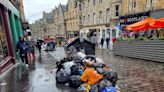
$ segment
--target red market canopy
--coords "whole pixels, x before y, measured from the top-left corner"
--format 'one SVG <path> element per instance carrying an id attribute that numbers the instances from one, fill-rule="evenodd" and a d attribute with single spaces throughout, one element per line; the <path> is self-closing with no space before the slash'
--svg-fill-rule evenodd
<path id="1" fill-rule="evenodd" d="M 161 19 L 157 19 L 154 24 L 151 25 L 152 28 L 164 28 L 164 18 L 159 18 Z"/>
<path id="2" fill-rule="evenodd" d="M 155 19 L 151 18 L 147 18 L 143 20 L 130 25 L 126 26 L 126 30 L 138 31 L 145 30 L 151 27 L 152 25 L 153 27 L 155 23 Z"/>

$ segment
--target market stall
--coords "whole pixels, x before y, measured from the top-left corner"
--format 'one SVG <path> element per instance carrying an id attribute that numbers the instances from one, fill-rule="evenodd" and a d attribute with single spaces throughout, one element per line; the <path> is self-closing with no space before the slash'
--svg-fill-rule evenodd
<path id="1" fill-rule="evenodd" d="M 127 39 L 121 39 L 123 40 L 117 39 L 119 40 L 118 42 L 114 44 L 114 54 L 117 55 L 129 57 L 141 59 L 149 60 L 153 61 L 164 62 L 164 57 L 163 59 L 164 53 L 164 35 L 162 33 L 164 32 L 163 27 L 164 29 L 164 18 L 156 19 L 151 18 L 147 18 L 145 19 L 130 25 L 126 26 L 126 33 Z"/>

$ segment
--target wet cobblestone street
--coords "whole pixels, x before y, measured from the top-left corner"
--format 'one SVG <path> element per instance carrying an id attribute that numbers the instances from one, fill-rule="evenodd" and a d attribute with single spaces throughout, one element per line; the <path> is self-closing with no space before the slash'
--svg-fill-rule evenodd
<path id="1" fill-rule="evenodd" d="M 106 51 L 102 51 L 98 50 L 96 55 L 102 58 L 103 58 L 106 64 L 110 64 L 113 70 L 117 71 L 119 76 L 119 79 L 118 84 L 121 89 L 122 92 L 164 92 L 164 65 L 163 63 L 159 63 L 150 61 L 141 60 L 129 58 L 119 56 L 115 56 L 111 53 L 113 52 L 108 52 L 108 55 Z"/>
<path id="2" fill-rule="evenodd" d="M 118 72 L 119 78 L 118 82 L 118 86 L 121 88 L 121 92 L 164 92 L 164 64 L 150 61 L 146 61 L 142 60 L 134 59 L 118 56 L 114 56 L 112 52 L 108 52 L 99 50 L 96 51 L 96 56 L 99 57 L 103 58 L 106 64 L 110 64 L 112 69 Z M 77 92 L 77 90 L 69 87 L 65 85 L 57 85 L 55 81 L 55 65 L 56 61 L 63 57 L 64 57 L 64 52 L 62 48 L 56 48 L 58 49 L 54 52 L 42 52 L 42 55 L 36 54 L 36 60 L 34 65 L 30 65 L 28 70 L 30 74 L 23 77 L 22 78 L 24 79 L 19 79 L 18 76 L 18 72 L 17 68 L 14 68 L 3 76 L 4 77 L 0 77 L 0 84 L 4 84 L 5 85 L 0 85 L 0 92 Z"/>

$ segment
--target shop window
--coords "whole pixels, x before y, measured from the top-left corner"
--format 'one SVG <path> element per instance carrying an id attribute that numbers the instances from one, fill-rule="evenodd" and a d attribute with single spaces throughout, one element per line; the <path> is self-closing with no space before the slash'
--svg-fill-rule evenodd
<path id="1" fill-rule="evenodd" d="M 0 63 L 3 59 L 8 56 L 8 47 L 7 47 L 7 39 L 6 38 L 5 30 L 4 31 L 3 22 L 2 22 L 2 17 L 0 16 Z M 0 14 L 1 15 L 1 14 Z"/>

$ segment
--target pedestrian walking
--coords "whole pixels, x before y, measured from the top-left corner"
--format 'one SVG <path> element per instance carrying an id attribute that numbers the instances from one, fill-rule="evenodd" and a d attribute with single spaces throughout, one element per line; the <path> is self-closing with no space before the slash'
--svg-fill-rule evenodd
<path id="1" fill-rule="evenodd" d="M 37 49 L 38 47 L 39 53 L 41 53 L 41 49 L 42 43 L 39 39 L 37 42 L 37 47 L 36 45 Z"/>
<path id="2" fill-rule="evenodd" d="M 28 54 L 29 64 L 32 64 L 35 57 L 35 45 L 33 41 L 32 42 L 31 37 L 28 37 L 28 43 L 29 47 L 28 50 Z"/>
<path id="3" fill-rule="evenodd" d="M 59 42 L 59 46 L 63 45 L 62 44 L 60 40 Z"/>
<path id="4" fill-rule="evenodd" d="M 108 37 L 107 36 L 106 41 L 107 49 L 109 49 L 109 44 L 110 38 Z"/>
<path id="5" fill-rule="evenodd" d="M 104 42 L 104 38 L 101 38 L 101 43 L 100 41 L 101 47 L 103 49 Z"/>
<path id="6" fill-rule="evenodd" d="M 28 49 L 29 47 L 27 42 L 26 42 L 22 36 L 20 38 L 19 36 L 19 40 L 18 43 L 17 41 L 16 52 L 20 54 L 20 57 L 23 63 L 26 63 L 27 68 L 28 66 L 28 55 L 27 57 Z"/>

